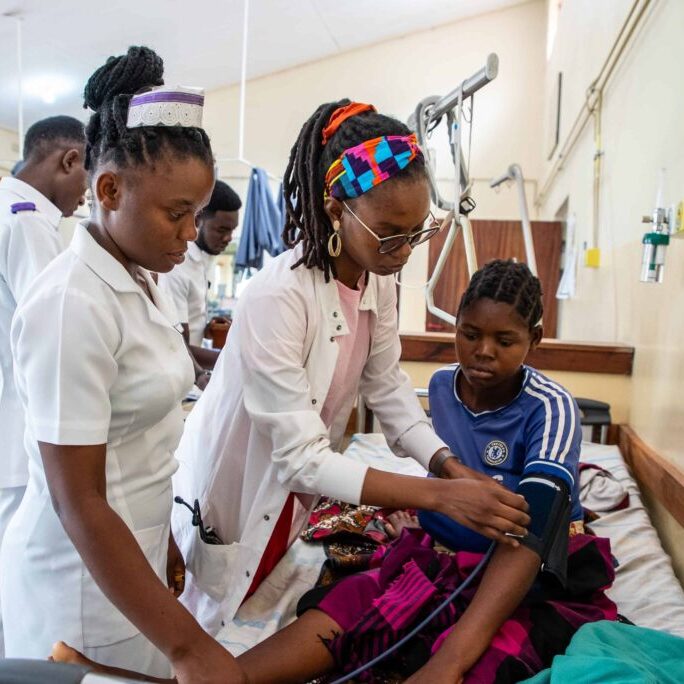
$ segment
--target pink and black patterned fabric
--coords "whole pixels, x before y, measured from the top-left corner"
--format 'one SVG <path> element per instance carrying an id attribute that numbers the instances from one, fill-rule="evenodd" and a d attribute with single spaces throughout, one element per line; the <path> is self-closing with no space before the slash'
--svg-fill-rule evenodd
<path id="1" fill-rule="evenodd" d="M 384 651 L 398 640 L 446 598 L 470 573 L 483 556 L 479 553 L 459 552 L 452 554 L 436 552 L 430 537 L 420 529 L 406 529 L 393 544 L 378 551 L 369 571 L 353 575 L 324 590 L 318 589 L 315 602 L 303 600 L 299 606 L 316 607 L 329 615 L 341 626 L 343 633 L 326 643 L 339 669 L 333 677 L 350 672 Z M 569 539 L 568 577 L 565 589 L 553 581 L 537 580 L 525 599 L 495 635 L 490 646 L 464 679 L 465 684 L 501 684 L 523 680 L 549 666 L 554 656 L 563 653 L 575 632 L 586 622 L 617 619 L 616 605 L 603 593 L 615 580 L 609 540 L 578 533 Z M 441 613 L 411 642 L 384 665 L 382 670 L 366 672 L 358 680 L 366 682 L 386 681 L 387 670 L 407 677 L 420 668 L 440 646 L 452 627 L 464 613 L 477 590 L 477 581 Z"/>

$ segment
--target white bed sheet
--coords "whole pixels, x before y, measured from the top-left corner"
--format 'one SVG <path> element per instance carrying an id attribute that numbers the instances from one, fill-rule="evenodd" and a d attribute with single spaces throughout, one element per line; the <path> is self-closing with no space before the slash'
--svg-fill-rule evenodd
<path id="1" fill-rule="evenodd" d="M 598 465 L 610 471 L 630 493 L 630 506 L 624 510 L 601 514 L 601 518 L 591 525 L 596 533 L 610 538 L 614 555 L 619 561 L 615 584 L 608 592 L 621 613 L 638 625 L 668 632 L 684 637 L 684 592 L 673 572 L 670 560 L 662 548 L 657 534 L 643 505 L 638 488 L 630 474 L 617 447 L 588 443 L 583 443 L 582 461 Z M 239 655 L 294 620 L 297 601 L 305 591 L 313 587 L 325 557 L 322 545 L 308 544 L 298 540 L 253 596 L 242 606 L 234 620 L 223 627 L 216 638 L 235 655 Z M 413 460 L 394 457 L 381 434 L 360 434 L 353 437 L 346 454 L 378 469 L 414 475 L 425 475 L 425 470 Z"/>
<path id="2" fill-rule="evenodd" d="M 684 590 L 674 574 L 670 558 L 663 549 L 657 533 L 643 504 L 638 487 L 631 475 L 617 446 L 583 443 L 581 461 L 598 465 L 612 473 L 630 493 L 630 503 L 628 508 L 608 513 L 600 513 L 601 517 L 590 525 L 596 534 L 610 538 L 613 554 L 619 562 L 614 585 L 607 593 L 617 605 L 620 613 L 639 626 L 665 631 L 684 638 Z"/>

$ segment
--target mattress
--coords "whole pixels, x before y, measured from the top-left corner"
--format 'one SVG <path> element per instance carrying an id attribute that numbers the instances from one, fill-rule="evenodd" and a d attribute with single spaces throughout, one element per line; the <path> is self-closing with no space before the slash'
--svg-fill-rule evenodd
<path id="1" fill-rule="evenodd" d="M 684 592 L 673 571 L 670 559 L 663 549 L 656 531 L 643 504 L 638 486 L 631 475 L 617 446 L 583 443 L 581 458 L 583 462 L 595 464 L 609 471 L 628 491 L 630 498 L 629 506 L 625 509 L 600 514 L 600 518 L 590 525 L 596 534 L 610 539 L 613 554 L 618 562 L 615 584 L 607 593 L 617 605 L 620 613 L 639 626 L 665 631 L 684 638 Z"/>

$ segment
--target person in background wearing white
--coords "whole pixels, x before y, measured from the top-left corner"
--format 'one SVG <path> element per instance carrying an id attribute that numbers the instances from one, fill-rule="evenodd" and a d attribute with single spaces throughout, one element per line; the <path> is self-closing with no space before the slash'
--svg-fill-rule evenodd
<path id="1" fill-rule="evenodd" d="M 23 496 L 28 478 L 28 457 L 24 444 L 24 412 L 17 394 L 13 373 L 13 362 L 10 345 L 10 326 L 18 301 L 28 292 L 35 278 L 64 248 L 58 228 L 61 218 L 71 216 L 85 201 L 87 178 L 83 163 L 84 159 L 85 136 L 83 124 L 70 116 L 55 116 L 37 122 L 28 129 L 24 140 L 23 161 L 13 169 L 15 176 L 2 178 L 0 182 L 0 434 L 2 441 L 2 454 L 0 460 L 0 544 L 9 522 Z M 0 656 L 4 651 L 4 642 L 0 624 Z"/>
<path id="2" fill-rule="evenodd" d="M 160 274 L 158 282 L 160 288 L 172 300 L 183 328 L 183 335 L 195 360 L 196 384 L 201 389 L 205 389 L 218 355 L 218 351 L 202 348 L 202 339 L 208 336 L 205 331 L 207 324 L 207 297 L 209 286 L 209 273 L 210 257 L 223 253 L 230 243 L 239 221 L 239 210 L 243 204 L 236 192 L 225 182 L 217 180 L 209 203 L 200 214 L 197 221 L 198 236 L 195 242 L 189 244 L 186 260 L 168 273 Z"/>
<path id="3" fill-rule="evenodd" d="M 85 104 L 94 111 L 87 127 L 85 162 L 93 195 L 93 217 L 77 226 L 71 246 L 48 266 L 16 311 L 11 333 L 18 390 L 26 415 L 26 441 L 30 461 L 27 491 L 7 530 L 0 552 L 0 585 L 7 657 L 46 658 L 54 642 L 65 637 L 94 659 L 157 676 L 175 675 L 182 684 L 216 684 L 244 679 L 232 656 L 210 638 L 176 599 L 184 584 L 184 565 L 170 532 L 174 454 L 183 426 L 181 400 L 193 383 L 193 366 L 172 308 L 153 281 L 150 272 L 166 272 L 183 261 L 188 242 L 196 240 L 195 218 L 209 201 L 214 183 L 214 161 L 208 137 L 201 127 L 203 95 L 195 89 L 163 88 L 163 61 L 149 48 L 131 47 L 126 55 L 111 58 L 91 76 L 84 91 Z"/>

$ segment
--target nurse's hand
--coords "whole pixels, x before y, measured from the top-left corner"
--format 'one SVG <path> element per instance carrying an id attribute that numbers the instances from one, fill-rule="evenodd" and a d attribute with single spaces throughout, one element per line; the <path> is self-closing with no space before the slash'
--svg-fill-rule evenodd
<path id="1" fill-rule="evenodd" d="M 174 672 L 178 684 L 248 684 L 248 678 L 231 654 L 212 638 L 204 634 L 201 642 L 178 658 L 171 660 Z"/>
<path id="2" fill-rule="evenodd" d="M 527 514 L 528 506 L 523 496 L 510 491 L 490 478 L 483 479 L 459 478 L 432 480 L 434 484 L 442 490 L 438 496 L 436 510 L 450 517 L 458 522 L 495 541 L 517 547 L 520 543 L 506 534 L 526 537 L 530 519 Z"/>
<path id="3" fill-rule="evenodd" d="M 182 594 L 185 584 L 185 565 L 183 557 L 178 548 L 172 533 L 170 534 L 167 558 L 166 574 L 167 576 L 167 585 L 177 599 Z"/>

